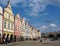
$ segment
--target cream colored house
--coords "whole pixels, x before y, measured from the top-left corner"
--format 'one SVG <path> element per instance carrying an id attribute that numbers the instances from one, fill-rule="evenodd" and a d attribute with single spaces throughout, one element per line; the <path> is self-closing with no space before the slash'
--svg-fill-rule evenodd
<path id="1" fill-rule="evenodd" d="M 35 29 L 37 28 L 33 28 L 32 35 L 33 33 L 33 38 L 37 39 L 41 37 L 41 33 L 40 30 Z"/>
<path id="2" fill-rule="evenodd" d="M 34 39 L 36 34 L 35 33 L 35 29 L 33 27 L 32 35 L 33 33 L 33 37 Z"/>
<path id="3" fill-rule="evenodd" d="M 36 28 L 36 38 L 40 38 L 41 37 L 41 33 L 39 29 L 38 31 Z"/>
<path id="4" fill-rule="evenodd" d="M 30 26 L 30 29 L 31 39 L 33 39 L 33 29 L 32 28 L 34 27 Z"/>
<path id="5" fill-rule="evenodd" d="M 10 6 L 10 2 L 9 0 L 5 9 L 4 7 L 4 19 L 2 20 L 4 20 L 3 24 L 4 22 L 3 27 L 3 37 L 8 36 L 10 39 L 11 34 L 13 38 L 14 32 L 14 15 L 12 11 L 11 4 Z"/>
<path id="6" fill-rule="evenodd" d="M 29 30 L 29 38 L 31 38 L 31 33 L 32 35 L 31 30 L 31 26 L 30 24 L 28 30 L 29 28 L 28 32 Z"/>

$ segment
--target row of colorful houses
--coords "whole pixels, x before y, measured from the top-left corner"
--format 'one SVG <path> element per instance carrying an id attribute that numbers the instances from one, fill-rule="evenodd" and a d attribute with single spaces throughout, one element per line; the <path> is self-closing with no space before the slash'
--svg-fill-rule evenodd
<path id="1" fill-rule="evenodd" d="M 4 8 L 3 9 L 0 5 L 0 41 L 4 40 L 6 37 L 9 38 L 12 42 L 12 40 L 14 37 L 12 36 L 15 36 L 17 41 L 19 41 L 21 37 L 26 38 L 30 38 L 31 39 L 41 37 L 41 32 L 35 28 L 32 27 L 28 22 L 23 19 L 25 18 L 21 18 L 19 14 L 16 15 L 16 16 L 13 14 L 11 6 L 9 1 L 8 0 L 7 6 Z"/>

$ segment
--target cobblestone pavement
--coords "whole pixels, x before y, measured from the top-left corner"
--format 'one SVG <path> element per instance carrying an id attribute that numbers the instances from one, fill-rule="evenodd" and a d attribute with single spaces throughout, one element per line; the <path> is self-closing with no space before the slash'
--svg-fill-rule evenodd
<path id="1" fill-rule="evenodd" d="M 22 42 L 10 43 L 6 45 L 7 44 L 0 44 L 0 46 L 60 46 L 60 41 L 52 41 L 48 42 L 50 41 L 42 42 L 42 43 L 39 41 L 25 41 L 23 42 Z"/>

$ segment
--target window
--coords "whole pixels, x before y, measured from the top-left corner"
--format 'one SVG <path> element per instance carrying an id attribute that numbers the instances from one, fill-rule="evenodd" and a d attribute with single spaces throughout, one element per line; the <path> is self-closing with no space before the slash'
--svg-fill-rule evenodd
<path id="1" fill-rule="evenodd" d="M 8 29 L 10 29 L 10 23 L 8 23 Z"/>
<path id="2" fill-rule="evenodd" d="M 11 24 L 11 28 L 13 31 L 14 27 L 14 24 L 12 22 Z"/>
<path id="3" fill-rule="evenodd" d="M 12 31 L 12 23 L 10 23 L 10 28 Z"/>
<path id="4" fill-rule="evenodd" d="M 10 15 L 9 14 L 8 19 L 10 19 Z"/>
<path id="5" fill-rule="evenodd" d="M 17 30 L 16 26 L 15 25 L 15 30 Z"/>
<path id="6" fill-rule="evenodd" d="M 1 32 L 0 34 L 0 39 L 1 37 Z"/>
<path id="7" fill-rule="evenodd" d="M 6 21 L 4 21 L 4 28 L 6 28 Z"/>

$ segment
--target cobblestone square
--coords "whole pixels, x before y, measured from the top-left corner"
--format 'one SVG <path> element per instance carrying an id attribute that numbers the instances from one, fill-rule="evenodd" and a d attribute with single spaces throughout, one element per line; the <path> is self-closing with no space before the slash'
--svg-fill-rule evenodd
<path id="1" fill-rule="evenodd" d="M 6 44 L 8 45 L 4 44 L 1 44 L 0 46 L 60 46 L 60 41 L 54 41 L 42 43 L 39 41 L 22 41 L 22 42 L 10 43 Z"/>

